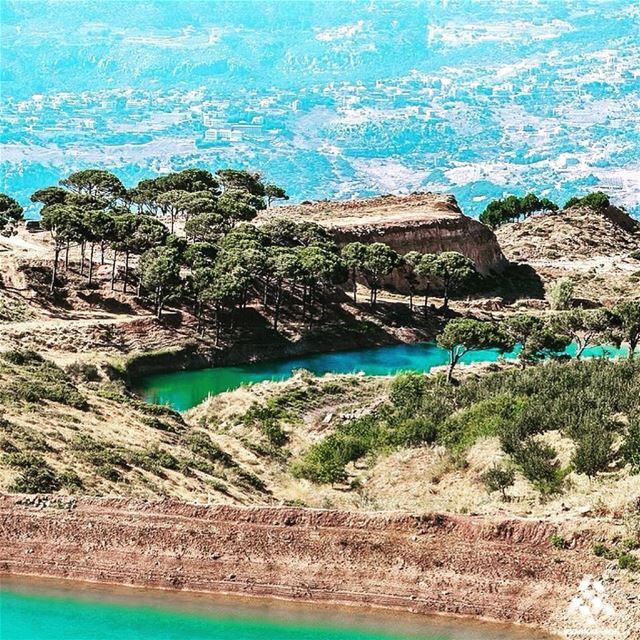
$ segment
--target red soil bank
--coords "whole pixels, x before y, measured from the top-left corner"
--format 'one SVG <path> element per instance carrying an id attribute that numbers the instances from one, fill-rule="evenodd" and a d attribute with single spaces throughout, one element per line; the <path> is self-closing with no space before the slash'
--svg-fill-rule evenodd
<path id="1" fill-rule="evenodd" d="M 433 514 L 419 517 L 400 513 L 352 513 L 292 508 L 211 506 L 192 505 L 174 501 L 148 502 L 134 499 L 80 498 L 40 498 L 0 495 L 0 573 L 67 578 L 150 587 L 286 597 L 296 599 L 359 603 L 417 611 L 461 614 L 544 626 L 557 607 L 566 607 L 584 573 L 597 574 L 603 564 L 589 552 L 591 534 L 587 530 L 575 535 L 570 550 L 557 550 L 548 541 L 557 528 L 549 523 L 519 520 L 496 522 L 474 517 Z"/>

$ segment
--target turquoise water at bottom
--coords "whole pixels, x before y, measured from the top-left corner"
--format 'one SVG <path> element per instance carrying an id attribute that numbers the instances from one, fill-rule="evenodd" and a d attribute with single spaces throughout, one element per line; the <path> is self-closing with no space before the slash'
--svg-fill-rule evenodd
<path id="1" fill-rule="evenodd" d="M 5 591 L 0 594 L 0 640 L 229 640 L 390 640 L 401 637 L 366 633 L 361 631 L 306 627 L 263 621 L 211 617 L 143 607 L 129 606 L 19 594 Z M 426 636 L 430 640 L 436 636 Z"/>
<path id="2" fill-rule="evenodd" d="M 417 343 L 396 345 L 357 350 L 318 354 L 303 357 L 233 366 L 209 368 L 191 371 L 182 371 L 146 376 L 134 381 L 134 390 L 150 403 L 167 404 L 179 411 L 185 411 L 197 405 L 207 397 L 248 384 L 269 380 L 283 380 L 289 378 L 296 369 L 305 369 L 317 375 L 328 373 L 353 373 L 362 372 L 367 375 L 390 375 L 403 371 L 429 372 L 432 368 L 447 364 L 448 352 L 433 343 Z M 513 352 L 503 353 L 495 349 L 471 351 L 463 356 L 461 363 L 486 362 L 496 362 L 500 357 L 515 358 L 518 352 L 517 348 Z M 627 354 L 626 349 L 609 346 L 593 346 L 584 351 L 584 357 L 611 357 Z M 565 354 L 572 356 L 576 354 L 576 345 L 569 345 Z"/>
<path id="3" fill-rule="evenodd" d="M 509 627 L 457 621 L 416 616 L 391 618 L 371 613 L 370 620 L 363 625 L 368 615 L 365 610 L 344 611 L 340 614 L 344 623 L 333 623 L 334 608 L 323 608 L 327 622 L 320 622 L 323 613 L 316 613 L 313 619 L 300 617 L 290 605 L 278 604 L 274 612 L 257 614 L 258 609 L 238 608 L 237 599 L 224 603 L 212 596 L 210 609 L 203 611 L 181 613 L 174 602 L 172 611 L 159 606 L 142 605 L 134 599 L 116 603 L 98 601 L 99 595 L 74 597 L 65 590 L 58 594 L 26 593 L 4 589 L 0 593 L 0 640 L 409 640 L 528 640 L 539 635 Z M 160 592 L 164 601 L 177 597 L 172 594 Z M 201 597 L 200 606 L 210 601 Z"/>

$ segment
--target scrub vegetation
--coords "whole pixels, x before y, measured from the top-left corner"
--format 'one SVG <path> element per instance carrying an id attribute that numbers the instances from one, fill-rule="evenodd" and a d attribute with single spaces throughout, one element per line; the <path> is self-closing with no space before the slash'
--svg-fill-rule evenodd
<path id="1" fill-rule="evenodd" d="M 369 415 L 340 426 L 330 435 L 310 448 L 292 467 L 296 475 L 321 483 L 344 481 L 347 477 L 346 465 L 365 456 L 384 452 L 391 449 L 437 443 L 454 453 L 466 450 L 480 438 L 496 436 L 511 462 L 542 495 L 562 492 L 565 477 L 572 470 L 592 477 L 628 464 L 638 474 L 640 418 L 640 363 L 633 361 L 616 363 L 600 360 L 585 361 L 555 362 L 522 370 L 514 369 L 490 374 L 452 387 L 442 376 L 403 374 L 396 377 L 391 387 L 390 401 Z M 570 465 L 562 466 L 554 449 L 538 437 L 550 431 L 557 431 L 574 442 L 575 450 Z M 490 491 L 504 490 L 513 483 L 512 474 L 503 468 L 488 472 L 485 481 Z"/>

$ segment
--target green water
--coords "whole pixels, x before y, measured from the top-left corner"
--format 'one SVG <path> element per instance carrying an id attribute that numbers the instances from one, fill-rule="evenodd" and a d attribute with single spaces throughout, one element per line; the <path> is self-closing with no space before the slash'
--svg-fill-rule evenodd
<path id="1" fill-rule="evenodd" d="M 325 628 L 314 628 L 298 625 L 281 624 L 270 621 L 238 619 L 182 613 L 146 607 L 128 606 L 70 599 L 19 594 L 5 591 L 0 595 L 0 639 L 5 640 L 113 640 L 348 640 L 377 640 L 390 639 L 394 636 L 367 633 L 355 630 L 345 630 Z M 431 639 L 436 636 L 424 636 Z"/>
<path id="2" fill-rule="evenodd" d="M 184 411 L 199 404 L 208 396 L 237 388 L 243 385 L 268 380 L 283 380 L 289 378 L 296 369 L 306 369 L 317 375 L 328 373 L 363 373 L 367 375 L 390 375 L 403 371 L 427 372 L 433 368 L 447 363 L 448 352 L 433 343 L 419 343 L 410 345 L 405 344 L 331 353 L 325 353 L 290 359 L 255 363 L 236 366 L 220 367 L 145 376 L 134 382 L 134 389 L 148 402 L 167 404 L 179 411 Z M 497 350 L 480 350 L 467 353 L 462 359 L 462 363 L 483 362 L 495 362 L 499 357 L 514 358 L 518 351 L 517 347 L 513 352 L 503 353 Z M 587 348 L 584 357 L 610 357 L 626 354 L 625 348 L 618 349 L 612 346 Z M 567 355 L 575 355 L 575 345 L 570 345 L 566 351 Z"/>
<path id="3" fill-rule="evenodd" d="M 213 596 L 162 592 L 146 597 L 135 592 L 114 596 L 102 591 L 74 592 L 65 587 L 58 590 L 15 591 L 6 589 L 0 591 L 0 640 L 410 640 L 519 640 L 543 637 L 517 628 L 449 619 L 386 613 L 355 609 L 349 610 L 325 606 L 298 608 L 285 603 L 239 604 L 237 599 L 224 600 Z"/>

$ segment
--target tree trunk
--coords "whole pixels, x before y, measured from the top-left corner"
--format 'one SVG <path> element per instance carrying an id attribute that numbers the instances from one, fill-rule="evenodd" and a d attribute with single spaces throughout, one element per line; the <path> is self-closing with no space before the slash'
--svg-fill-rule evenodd
<path id="1" fill-rule="evenodd" d="M 449 385 L 453 382 L 453 372 L 457 361 L 453 359 L 451 359 L 448 367 L 447 372 L 446 380 Z"/>
<path id="2" fill-rule="evenodd" d="M 129 263 L 129 250 L 125 251 L 125 260 L 124 279 L 123 292 L 127 292 L 128 279 Z"/>
<path id="3" fill-rule="evenodd" d="M 276 295 L 274 305 L 274 315 L 273 328 L 276 332 L 278 328 L 279 317 L 281 304 L 282 292 L 282 287 L 281 283 L 279 283 L 276 291 Z"/>
<path id="4" fill-rule="evenodd" d="M 53 294 L 55 287 L 55 281 L 57 277 L 60 248 L 56 243 L 54 250 L 54 261 L 52 271 L 52 276 L 50 284 L 50 290 Z"/>
<path id="5" fill-rule="evenodd" d="M 101 241 L 100 246 L 101 244 L 101 266 L 104 265 L 105 259 L 105 245 L 104 241 Z"/>
<path id="6" fill-rule="evenodd" d="M 162 291 L 159 287 L 156 294 L 156 315 L 158 320 L 161 320 L 164 303 L 164 299 L 162 295 Z"/>
<path id="7" fill-rule="evenodd" d="M 221 331 L 220 320 L 220 307 L 219 303 L 216 303 L 215 314 L 215 346 L 219 345 Z"/>
<path id="8" fill-rule="evenodd" d="M 306 319 L 307 303 L 307 284 L 303 285 L 302 304 L 302 318 L 303 322 Z"/>
<path id="9" fill-rule="evenodd" d="M 111 277 L 111 289 L 113 292 L 115 285 L 115 276 L 116 272 L 117 256 L 117 252 L 114 248 L 113 255 L 113 259 Z"/>
<path id="10" fill-rule="evenodd" d="M 449 299 L 449 285 L 445 283 L 444 287 L 443 298 L 443 309 L 448 309 Z"/>
<path id="11" fill-rule="evenodd" d="M 93 268 L 93 262 L 94 250 L 95 244 L 92 242 L 90 246 L 89 268 L 88 277 L 88 282 L 90 286 L 92 284 Z"/>
<path id="12" fill-rule="evenodd" d="M 68 269 L 69 261 L 70 241 L 66 241 L 65 258 L 65 271 L 69 270 Z"/>
<path id="13" fill-rule="evenodd" d="M 81 244 L 80 257 L 80 275 L 82 276 L 84 275 L 85 257 L 86 244 L 83 240 Z"/>

